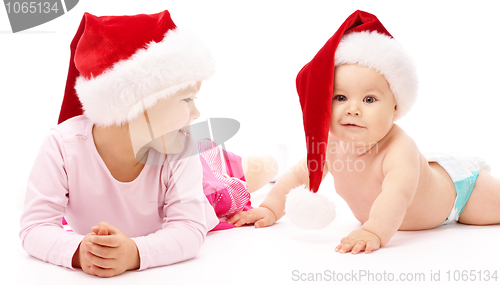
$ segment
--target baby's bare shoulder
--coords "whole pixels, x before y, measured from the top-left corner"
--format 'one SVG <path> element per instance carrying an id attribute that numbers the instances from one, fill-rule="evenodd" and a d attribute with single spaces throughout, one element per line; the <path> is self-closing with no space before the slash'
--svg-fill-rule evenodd
<path id="1" fill-rule="evenodd" d="M 383 162 L 384 168 L 403 167 L 419 166 L 420 152 L 414 140 L 402 129 L 399 126 L 395 125 L 391 131 L 392 133 L 384 146 L 386 150 Z"/>
<path id="2" fill-rule="evenodd" d="M 394 126 L 388 135 L 388 138 L 386 143 L 389 150 L 399 149 L 403 149 L 418 150 L 418 148 L 415 142 L 402 128 L 397 125 L 394 125 Z"/>

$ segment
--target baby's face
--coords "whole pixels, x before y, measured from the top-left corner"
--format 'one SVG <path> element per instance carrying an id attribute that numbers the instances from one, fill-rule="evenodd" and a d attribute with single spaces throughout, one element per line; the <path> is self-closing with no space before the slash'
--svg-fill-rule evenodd
<path id="1" fill-rule="evenodd" d="M 160 100 L 151 108 L 146 111 L 148 121 L 149 120 L 152 130 L 155 135 L 155 139 L 150 143 L 150 147 L 154 148 L 161 153 L 172 154 L 181 152 L 184 147 L 184 139 L 191 123 L 200 116 L 200 114 L 194 103 L 194 98 L 198 92 L 201 83 L 195 86 L 190 86 L 186 89 L 182 90 L 168 98 Z"/>
<path id="2" fill-rule="evenodd" d="M 200 116 L 200 114 L 194 103 L 194 99 L 200 88 L 201 82 L 195 85 L 191 85 L 166 98 L 160 100 L 152 107 L 148 109 L 135 120 L 129 124 L 130 133 L 132 141 L 137 140 L 140 148 L 146 147 L 153 148 L 161 153 L 170 154 L 175 154 L 181 152 L 184 147 L 184 139 L 191 123 Z M 149 141 L 146 145 L 141 144 L 144 140 Z"/>
<path id="3" fill-rule="evenodd" d="M 396 101 L 387 81 L 384 76 L 374 70 L 356 65 L 342 65 L 335 68 L 335 77 L 330 128 L 330 133 L 341 140 L 354 143 L 358 146 L 367 146 L 377 142 L 386 136 L 392 127 L 394 119 L 397 113 L 396 106 Z"/>

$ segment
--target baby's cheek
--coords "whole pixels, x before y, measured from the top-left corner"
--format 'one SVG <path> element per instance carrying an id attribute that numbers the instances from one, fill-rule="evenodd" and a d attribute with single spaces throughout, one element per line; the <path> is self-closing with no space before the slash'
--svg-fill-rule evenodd
<path id="1" fill-rule="evenodd" d="M 338 128 L 338 124 L 334 124 L 340 119 L 335 118 L 332 114 L 332 119 L 330 121 L 329 132 L 334 136 L 338 136 L 339 129 Z"/>
<path id="2" fill-rule="evenodd" d="M 331 135 L 336 136 L 337 136 L 336 131 L 332 125 L 330 125 L 329 132 Z"/>
<path id="3" fill-rule="evenodd" d="M 332 113 L 330 121 L 329 130 L 332 135 L 334 131 L 334 123 L 336 119 L 336 118 L 334 115 L 333 105 L 332 108 Z"/>
<path id="4" fill-rule="evenodd" d="M 186 105 L 186 107 L 182 109 L 182 111 L 177 114 L 176 115 L 176 120 L 177 124 L 182 125 L 179 127 L 182 127 L 186 125 L 189 121 L 191 116 L 191 112 L 190 108 Z"/>

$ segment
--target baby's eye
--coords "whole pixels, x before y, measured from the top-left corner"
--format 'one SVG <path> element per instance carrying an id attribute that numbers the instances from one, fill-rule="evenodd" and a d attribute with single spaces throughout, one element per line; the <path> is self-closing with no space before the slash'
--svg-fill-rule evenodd
<path id="1" fill-rule="evenodd" d="M 375 98 L 371 96 L 368 96 L 364 98 L 363 101 L 363 102 L 368 103 L 373 103 L 377 100 Z"/>
<path id="2" fill-rule="evenodd" d="M 336 95 L 333 100 L 335 100 L 341 102 L 347 101 L 347 97 L 343 95 Z"/>
<path id="3" fill-rule="evenodd" d="M 196 100 L 196 96 L 194 99 L 189 97 L 187 98 L 181 100 L 183 100 L 188 103 L 194 100 L 195 98 Z"/>

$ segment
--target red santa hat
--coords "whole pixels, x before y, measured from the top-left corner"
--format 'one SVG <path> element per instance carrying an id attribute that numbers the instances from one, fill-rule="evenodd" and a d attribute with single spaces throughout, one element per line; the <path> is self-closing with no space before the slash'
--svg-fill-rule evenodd
<path id="1" fill-rule="evenodd" d="M 167 97 L 189 84 L 208 79 L 215 71 L 215 64 L 212 54 L 200 40 L 181 28 L 176 27 L 170 16 L 167 10 L 156 14 L 142 14 L 130 16 L 106 16 L 98 17 L 86 12 L 71 45 L 71 56 L 64 98 L 58 123 L 83 113 L 96 124 L 105 126 L 120 125 L 129 122 L 146 109 L 155 104 L 157 100 Z"/>
<path id="2" fill-rule="evenodd" d="M 395 119 L 399 119 L 407 113 L 416 99 L 418 84 L 415 65 L 410 57 L 385 28 L 375 15 L 358 10 L 349 16 L 336 32 L 317 53 L 314 58 L 301 69 L 296 79 L 296 84 L 302 110 L 307 149 L 307 162 L 309 173 L 309 190 L 316 194 L 322 179 L 323 171 L 327 146 L 334 86 L 334 75 L 335 67 L 344 64 L 356 64 L 360 66 L 371 68 L 382 74 L 388 82 L 397 102 L 397 115 Z M 287 205 L 287 216 L 305 218 L 305 213 L 294 213 L 292 205 Z M 311 222 L 304 221 L 295 224 L 307 225 Z M 320 214 L 316 214 L 312 219 L 317 219 Z M 328 223 L 318 223 L 323 226 Z M 304 202 L 303 195 L 300 201 Z"/>

